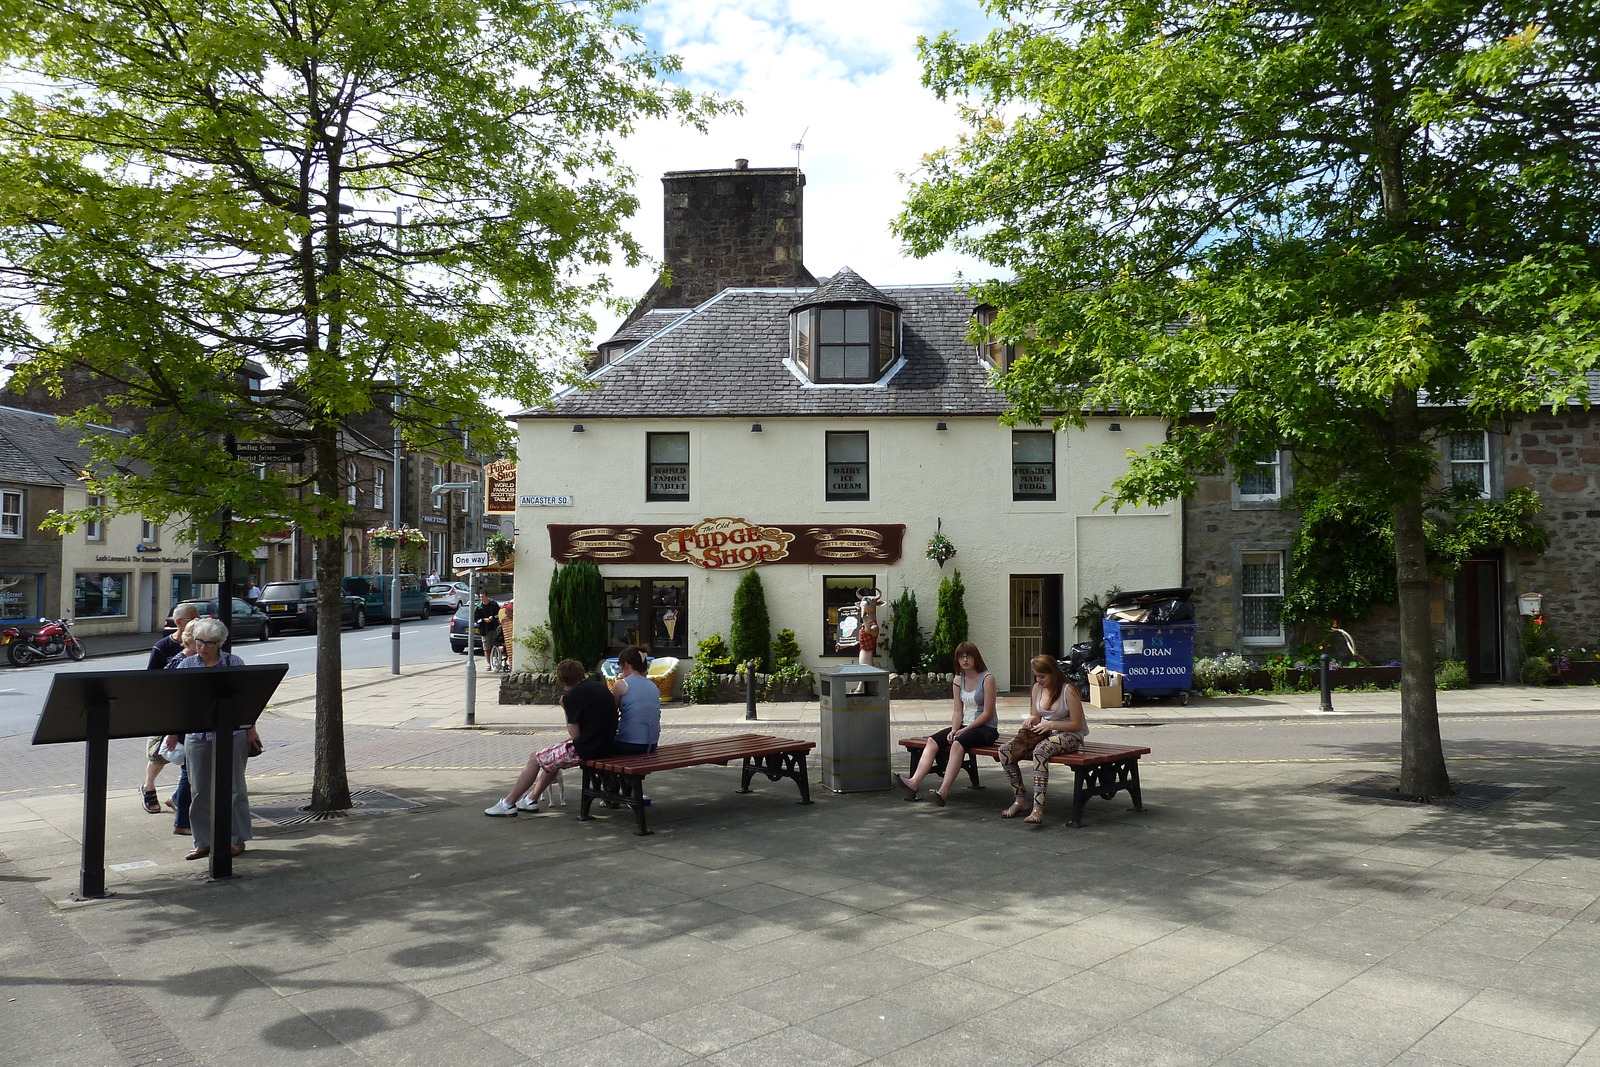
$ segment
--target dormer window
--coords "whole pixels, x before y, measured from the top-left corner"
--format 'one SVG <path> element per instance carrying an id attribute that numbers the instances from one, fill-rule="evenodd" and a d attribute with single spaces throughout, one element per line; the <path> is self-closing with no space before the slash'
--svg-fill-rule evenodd
<path id="1" fill-rule="evenodd" d="M 847 268 L 812 293 L 808 299 L 791 309 L 791 353 L 796 364 L 815 383 L 870 384 L 878 381 L 900 356 L 900 307 Z"/>
<path id="2" fill-rule="evenodd" d="M 978 358 L 995 370 L 1003 372 L 1009 371 L 1017 358 L 1026 352 L 1025 344 L 1003 341 L 992 330 L 998 313 L 994 306 L 984 305 L 978 308 L 975 314 L 982 336 L 977 349 Z"/>

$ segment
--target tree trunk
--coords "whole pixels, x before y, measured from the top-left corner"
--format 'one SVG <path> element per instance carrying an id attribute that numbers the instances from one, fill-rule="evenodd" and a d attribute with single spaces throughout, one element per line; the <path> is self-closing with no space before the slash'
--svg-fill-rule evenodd
<path id="1" fill-rule="evenodd" d="M 316 650 L 316 728 L 311 812 L 319 814 L 347 810 L 351 805 L 343 729 L 341 624 L 340 613 L 344 556 L 339 533 L 318 537 L 316 575 L 318 585 Z M 314 448 L 318 481 L 325 499 L 333 499 L 338 487 L 331 473 L 337 470 L 336 435 L 331 429 L 317 428 Z"/>
<path id="2" fill-rule="evenodd" d="M 1401 795 L 1420 799 L 1447 796 L 1453 792 L 1444 757 L 1438 719 L 1432 643 L 1430 581 L 1420 485 L 1404 471 L 1426 445 L 1419 433 L 1415 390 L 1398 390 L 1391 408 L 1391 459 L 1401 473 L 1392 506 L 1401 643 Z"/>

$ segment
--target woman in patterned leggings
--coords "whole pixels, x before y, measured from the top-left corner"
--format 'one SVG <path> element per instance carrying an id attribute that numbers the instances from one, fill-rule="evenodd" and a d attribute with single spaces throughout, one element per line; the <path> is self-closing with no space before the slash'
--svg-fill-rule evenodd
<path id="1" fill-rule="evenodd" d="M 1050 758 L 1054 755 L 1079 751 L 1088 729 L 1079 695 L 1063 674 L 1055 657 L 1040 655 L 1030 661 L 1035 680 L 1031 694 L 1031 715 L 1024 722 L 1010 745 L 1001 749 L 1000 760 L 1014 792 L 1013 804 L 1000 815 L 1010 820 L 1025 811 L 1029 811 L 1025 821 L 1036 826 L 1042 823 L 1049 775 Z M 1018 761 L 1031 758 L 1034 762 L 1033 789 L 1031 812 Z"/>

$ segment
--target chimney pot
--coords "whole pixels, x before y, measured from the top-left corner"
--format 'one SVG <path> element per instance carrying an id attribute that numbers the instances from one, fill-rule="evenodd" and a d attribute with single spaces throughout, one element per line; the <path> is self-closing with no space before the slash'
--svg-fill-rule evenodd
<path id="1" fill-rule="evenodd" d="M 748 159 L 744 158 L 736 158 L 734 162 L 734 170 L 743 171 L 748 169 Z"/>

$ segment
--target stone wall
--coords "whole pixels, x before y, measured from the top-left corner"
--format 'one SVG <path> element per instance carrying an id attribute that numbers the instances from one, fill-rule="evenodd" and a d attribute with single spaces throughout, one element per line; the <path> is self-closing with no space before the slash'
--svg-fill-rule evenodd
<path id="1" fill-rule="evenodd" d="M 1515 597 L 1524 592 L 1542 592 L 1544 612 L 1563 646 L 1600 647 L 1600 417 L 1591 412 L 1533 415 L 1513 424 L 1504 448 L 1506 488 L 1530 487 L 1539 493 L 1543 506 L 1540 521 L 1550 537 L 1550 546 L 1544 554 L 1515 551 L 1507 552 L 1507 596 L 1510 625 L 1515 625 Z M 1518 638 L 1515 629 L 1507 634 L 1507 643 L 1515 648 Z"/>
<path id="2" fill-rule="evenodd" d="M 1247 655 L 1264 655 L 1293 649 L 1300 640 L 1290 627 L 1285 646 L 1242 648 L 1238 632 L 1239 591 L 1236 585 L 1240 552 L 1253 549 L 1288 550 L 1299 528 L 1299 512 L 1275 506 L 1243 506 L 1236 500 L 1230 480 L 1223 476 L 1201 478 L 1193 495 L 1184 501 L 1184 563 L 1182 584 L 1192 588 L 1196 622 L 1194 654 L 1197 658 L 1235 650 Z"/>

